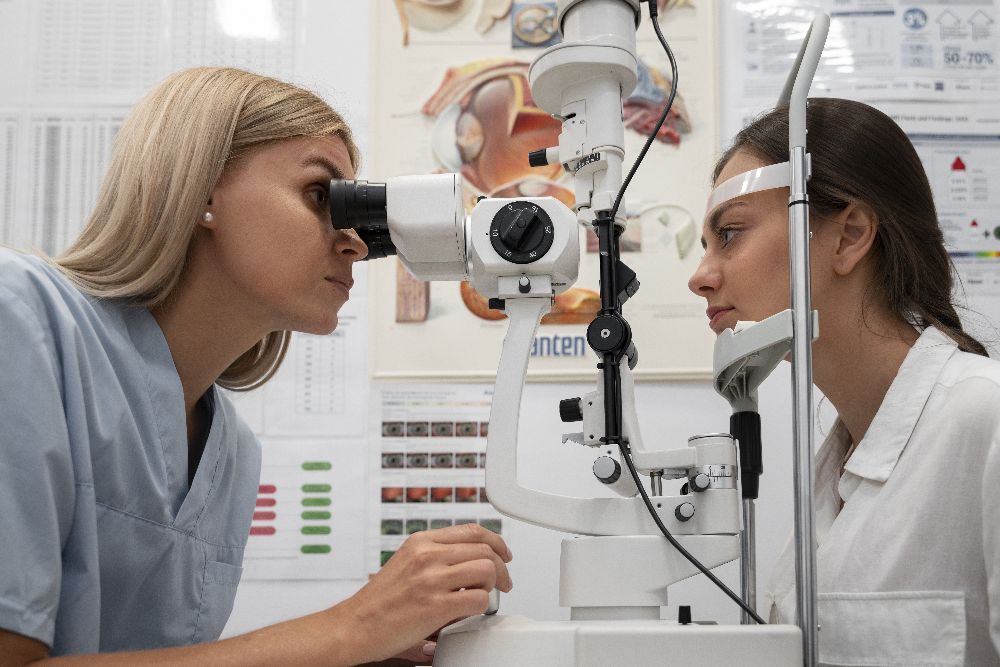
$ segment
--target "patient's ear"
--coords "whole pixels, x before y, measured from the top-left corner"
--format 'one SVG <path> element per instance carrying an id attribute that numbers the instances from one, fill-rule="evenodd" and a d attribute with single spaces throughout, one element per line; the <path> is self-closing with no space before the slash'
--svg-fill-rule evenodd
<path id="1" fill-rule="evenodd" d="M 847 275 L 854 271 L 871 250 L 876 236 L 878 225 L 877 215 L 871 207 L 864 203 L 849 203 L 847 207 L 836 216 L 834 222 L 838 231 L 837 245 L 832 258 L 832 268 L 839 275 Z"/>

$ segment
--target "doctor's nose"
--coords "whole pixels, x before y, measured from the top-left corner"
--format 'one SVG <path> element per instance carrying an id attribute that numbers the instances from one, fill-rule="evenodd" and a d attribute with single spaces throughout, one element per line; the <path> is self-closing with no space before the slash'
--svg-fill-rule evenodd
<path id="1" fill-rule="evenodd" d="M 354 229 L 338 230 L 338 234 L 335 243 L 335 250 L 339 253 L 355 262 L 363 260 L 368 255 L 368 247 Z"/>

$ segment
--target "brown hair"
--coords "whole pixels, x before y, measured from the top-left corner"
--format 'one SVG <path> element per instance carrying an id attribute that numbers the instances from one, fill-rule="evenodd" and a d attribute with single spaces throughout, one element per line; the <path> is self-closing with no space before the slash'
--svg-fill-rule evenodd
<path id="1" fill-rule="evenodd" d="M 867 295 L 875 294 L 893 314 L 921 329 L 932 325 L 953 339 L 965 351 L 987 356 L 984 345 L 964 331 L 952 299 L 954 266 L 947 252 L 926 173 L 908 137 L 891 118 L 869 105 L 849 100 L 830 98 L 810 99 L 807 114 L 808 144 L 813 170 L 808 188 L 811 213 L 820 219 L 831 217 L 855 201 L 871 206 L 878 218 L 874 247 L 874 276 Z M 788 107 L 779 107 L 765 114 L 737 134 L 732 145 L 717 162 L 713 175 L 714 182 L 736 151 L 743 151 L 771 165 L 788 160 Z"/>
<path id="2" fill-rule="evenodd" d="M 219 67 L 201 67 L 174 73 L 149 93 L 130 114 L 116 138 L 111 161 L 95 205 L 79 238 L 53 263 L 87 293 L 103 298 L 123 298 L 150 309 L 168 299 L 181 277 L 196 224 L 223 169 L 263 143 L 299 136 L 337 136 L 344 141 L 356 168 L 359 154 L 345 120 L 318 96 L 297 86 L 239 69 Z M 278 369 L 291 338 L 288 330 L 269 333 L 228 367 L 218 379 L 218 385 L 231 390 L 250 390 L 266 382 Z"/>

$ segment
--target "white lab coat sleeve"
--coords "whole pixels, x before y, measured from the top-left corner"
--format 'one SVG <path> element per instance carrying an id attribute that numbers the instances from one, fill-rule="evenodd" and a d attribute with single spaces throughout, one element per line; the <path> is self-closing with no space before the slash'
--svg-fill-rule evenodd
<path id="1" fill-rule="evenodd" d="M 62 548 L 71 530 L 75 499 L 74 470 L 63 402 L 60 360 L 50 329 L 41 313 L 7 286 L 0 284 L 0 628 L 34 638 L 48 645 L 52 644 L 61 589 L 62 565 Z"/>
<path id="2" fill-rule="evenodd" d="M 994 434 L 984 468 L 981 495 L 983 523 L 983 541 L 989 605 L 989 626 L 990 636 L 995 650 L 1000 656 L 1000 432 Z"/>

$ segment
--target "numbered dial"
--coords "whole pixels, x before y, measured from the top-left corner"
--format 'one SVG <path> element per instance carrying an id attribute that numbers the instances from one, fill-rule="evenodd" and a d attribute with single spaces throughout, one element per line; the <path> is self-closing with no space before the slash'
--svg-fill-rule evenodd
<path id="1" fill-rule="evenodd" d="M 513 263 L 526 264 L 540 259 L 551 248 L 554 235 L 553 225 L 547 213 L 537 205 L 527 201 L 516 201 L 506 205 L 497 212 L 492 221 L 489 232 L 492 245 L 501 257 Z"/>

